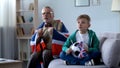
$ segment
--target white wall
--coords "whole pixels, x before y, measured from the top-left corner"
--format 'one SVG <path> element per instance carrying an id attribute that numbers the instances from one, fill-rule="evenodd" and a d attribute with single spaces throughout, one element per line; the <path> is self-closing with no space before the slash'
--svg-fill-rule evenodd
<path id="1" fill-rule="evenodd" d="M 2 8 L 3 10 L 1 2 L 3 1 L 0 0 L 0 20 L 1 18 L 0 23 L 2 22 Z M 2 46 L 1 41 L 1 37 L 0 40 L 0 58 L 1 56 L 1 44 Z M 0 25 L 0 38 L 1 36 L 1 23 Z"/>
<path id="2" fill-rule="evenodd" d="M 52 7 L 55 13 L 55 19 L 59 19 L 63 21 L 67 28 L 69 29 L 70 33 L 71 33 L 77 28 L 77 24 L 76 19 L 79 15 L 85 13 L 89 15 L 90 15 L 91 19 L 92 19 L 91 24 L 92 24 L 91 27 L 92 30 L 96 31 L 96 33 L 109 32 L 120 32 L 120 14 L 117 12 L 112 12 L 111 9 L 112 0 L 99 0 L 101 1 L 100 6 L 93 6 L 91 2 L 89 7 L 75 7 L 74 2 L 76 1 L 74 0 L 39 0 L 39 15 L 40 13 L 39 18 L 41 22 L 41 9 L 42 7 L 47 5 Z"/>

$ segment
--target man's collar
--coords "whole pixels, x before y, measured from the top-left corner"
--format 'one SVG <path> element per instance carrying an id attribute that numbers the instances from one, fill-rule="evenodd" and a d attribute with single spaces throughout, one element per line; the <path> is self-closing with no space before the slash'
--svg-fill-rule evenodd
<path id="1" fill-rule="evenodd" d="M 50 23 L 45 23 L 45 27 L 52 27 L 52 22 Z"/>

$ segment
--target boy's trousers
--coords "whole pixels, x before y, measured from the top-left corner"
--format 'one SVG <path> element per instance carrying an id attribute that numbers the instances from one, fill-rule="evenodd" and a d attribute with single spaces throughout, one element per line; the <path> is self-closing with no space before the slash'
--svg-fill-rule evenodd
<path id="1" fill-rule="evenodd" d="M 60 58 L 66 61 L 71 65 L 77 65 L 75 64 L 80 65 L 85 65 L 85 62 L 87 62 L 91 60 L 91 59 L 95 60 L 95 65 L 96 63 L 97 65 L 96 61 L 97 63 L 99 61 L 101 57 L 101 53 L 98 51 L 94 52 L 96 51 L 90 52 L 89 52 L 88 56 L 81 59 L 80 58 L 76 58 L 71 54 L 66 54 L 66 53 L 62 51 L 60 54 Z"/>

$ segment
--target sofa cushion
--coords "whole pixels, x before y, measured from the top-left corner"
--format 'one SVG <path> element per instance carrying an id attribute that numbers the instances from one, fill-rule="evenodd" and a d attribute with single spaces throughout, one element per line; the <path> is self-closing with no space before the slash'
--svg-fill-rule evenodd
<path id="1" fill-rule="evenodd" d="M 104 42 L 107 38 L 102 36 L 99 36 L 98 38 L 100 42 L 99 44 L 99 48 L 101 52 L 101 48 Z"/>
<path id="2" fill-rule="evenodd" d="M 106 66 L 111 67 L 117 67 L 119 63 L 120 51 L 119 53 L 120 47 L 120 40 L 116 39 L 106 39 L 102 46 L 102 56 L 103 62 L 104 62 Z"/>
<path id="3" fill-rule="evenodd" d="M 68 65 L 64 64 L 64 61 L 60 59 L 55 59 L 51 61 L 48 67 L 49 68 L 108 68 L 104 65 L 100 65 L 90 66 L 78 65 Z"/>
<path id="4" fill-rule="evenodd" d="M 106 32 L 98 35 L 100 36 L 112 39 L 120 39 L 120 33 L 112 33 Z"/>

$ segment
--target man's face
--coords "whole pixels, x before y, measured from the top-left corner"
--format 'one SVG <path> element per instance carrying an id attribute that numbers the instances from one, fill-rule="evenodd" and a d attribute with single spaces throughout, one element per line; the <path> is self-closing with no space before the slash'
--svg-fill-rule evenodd
<path id="1" fill-rule="evenodd" d="M 54 15 L 51 9 L 47 8 L 43 8 L 42 11 L 42 18 L 44 22 L 49 23 L 53 20 L 54 16 Z"/>

